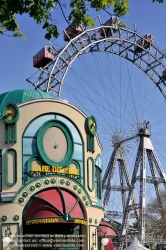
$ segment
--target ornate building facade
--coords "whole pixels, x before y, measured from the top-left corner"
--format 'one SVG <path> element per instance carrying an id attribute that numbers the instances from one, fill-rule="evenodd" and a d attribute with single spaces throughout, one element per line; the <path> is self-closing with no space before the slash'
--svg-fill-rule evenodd
<path id="1" fill-rule="evenodd" d="M 54 98 L 52 95 L 36 90 L 15 90 L 0 95 L 0 106 L 1 110 L 0 129 L 1 133 L 0 140 L 0 208 L 1 231 L 2 239 L 0 243 L 0 249 L 9 249 L 13 248 L 22 250 L 39 249 L 58 249 L 83 250 L 98 249 L 99 245 L 98 236 L 98 227 L 101 220 L 104 216 L 104 212 L 102 206 L 101 183 L 102 164 L 101 163 L 101 154 L 102 148 L 97 135 L 97 123 L 93 115 L 87 116 L 77 107 L 65 101 Z"/>

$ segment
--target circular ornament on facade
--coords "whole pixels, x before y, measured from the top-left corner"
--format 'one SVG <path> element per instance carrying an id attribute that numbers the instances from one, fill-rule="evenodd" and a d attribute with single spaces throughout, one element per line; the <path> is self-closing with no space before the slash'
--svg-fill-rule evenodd
<path id="1" fill-rule="evenodd" d="M 81 198 L 85 201 L 86 200 L 86 196 L 84 196 Z"/>
<path id="2" fill-rule="evenodd" d="M 32 192 L 36 189 L 34 188 L 36 187 L 32 186 L 28 189 Z"/>
<path id="3" fill-rule="evenodd" d="M 4 108 L 2 114 L 3 112 L 3 120 L 6 122 L 4 123 L 11 124 L 17 122 L 19 118 L 20 114 L 19 115 L 19 110 L 15 104 L 11 103 L 10 104 L 6 104 L 8 105 Z"/>
<path id="4" fill-rule="evenodd" d="M 14 221 L 18 221 L 19 220 L 19 216 L 17 215 L 16 214 L 13 218 Z"/>
<path id="5" fill-rule="evenodd" d="M 41 184 L 39 182 L 35 184 L 36 188 L 40 188 L 41 186 Z"/>
<path id="6" fill-rule="evenodd" d="M 77 186 L 75 184 L 73 187 L 74 190 L 77 190 Z"/>
<path id="7" fill-rule="evenodd" d="M 92 218 L 89 218 L 89 223 L 92 223 Z"/>
<path id="8" fill-rule="evenodd" d="M 66 186 L 69 186 L 70 185 L 70 181 L 66 181 Z"/>
<path id="9" fill-rule="evenodd" d="M 81 189 L 78 189 L 77 193 L 80 194 L 81 194 L 82 190 L 81 192 Z"/>
<path id="10" fill-rule="evenodd" d="M 66 125 L 63 122 L 55 120 L 51 120 L 47 122 L 43 124 L 43 125 L 39 130 L 37 138 L 37 147 L 40 155 L 44 162 L 45 162 L 50 166 L 59 166 L 63 167 L 67 165 L 71 160 L 73 154 L 74 144 L 72 135 L 70 131 Z"/>
<path id="11" fill-rule="evenodd" d="M 87 207 L 89 205 L 88 201 L 86 201 L 85 204 Z"/>
<path id="12" fill-rule="evenodd" d="M 7 219 L 7 215 L 6 217 L 5 215 L 1 217 L 1 219 L 4 223 Z"/>
<path id="13" fill-rule="evenodd" d="M 97 123 L 95 117 L 91 115 L 92 116 L 87 117 L 85 121 L 85 125 L 86 129 L 87 132 L 93 134 L 91 135 L 95 135 L 97 132 Z"/>
<path id="14" fill-rule="evenodd" d="M 23 192 L 22 195 L 22 197 L 26 198 L 28 195 L 28 193 L 27 192 Z"/>
<path id="15" fill-rule="evenodd" d="M 95 222 L 96 225 L 98 222 L 98 220 L 96 218 L 94 222 Z"/>
<path id="16" fill-rule="evenodd" d="M 55 184 L 56 182 L 56 180 L 55 179 L 51 179 L 51 184 Z"/>
<path id="17" fill-rule="evenodd" d="M 65 181 L 62 179 L 60 181 L 61 186 L 62 185 L 63 185 Z"/>
<path id="18" fill-rule="evenodd" d="M 19 198 L 18 201 L 19 203 L 23 203 L 24 201 L 24 199 L 23 198 Z"/>
<path id="19" fill-rule="evenodd" d="M 50 184 L 49 183 L 49 180 L 45 180 L 44 183 L 46 185 Z"/>

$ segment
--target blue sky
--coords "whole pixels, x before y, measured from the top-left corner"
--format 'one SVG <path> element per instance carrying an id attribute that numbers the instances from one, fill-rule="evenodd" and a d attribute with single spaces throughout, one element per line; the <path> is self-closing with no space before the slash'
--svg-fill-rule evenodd
<path id="1" fill-rule="evenodd" d="M 126 92 L 127 86 L 123 83 L 128 80 L 126 76 L 131 74 L 133 66 L 130 64 L 123 70 L 120 69 L 127 63 L 116 61 L 112 62 L 108 61 L 114 71 L 111 77 L 115 79 L 115 83 L 120 82 L 120 87 L 122 84 L 122 89 L 116 99 L 113 97 L 118 93 L 108 92 L 106 88 L 104 99 L 100 99 L 100 89 L 95 96 L 95 93 L 98 87 L 96 78 L 94 85 L 94 92 L 90 90 L 84 89 L 79 85 L 80 77 L 86 78 L 84 73 L 76 80 L 72 75 L 73 72 L 76 76 L 78 72 L 82 70 L 87 61 L 81 58 L 73 64 L 71 74 L 69 74 L 62 90 L 62 98 L 74 103 L 88 114 L 92 114 L 97 118 L 99 135 L 103 148 L 103 168 L 105 170 L 112 151 L 112 136 L 115 132 L 122 133 L 125 138 L 132 135 L 134 129 L 138 129 L 138 123 L 147 120 L 151 122 L 152 126 L 152 138 L 153 142 L 161 161 L 165 164 L 166 140 L 166 116 L 165 111 L 166 107 L 165 102 L 158 90 L 154 89 L 153 83 L 138 69 L 133 69 L 133 74 L 131 78 L 132 82 L 139 81 L 138 86 L 133 88 L 133 93 L 135 97 L 131 97 L 131 102 L 128 101 L 130 95 Z M 32 59 L 35 54 L 43 47 L 50 44 L 53 40 L 48 41 L 44 37 L 45 32 L 42 30 L 42 26 L 36 25 L 34 21 L 26 15 L 22 15 L 17 17 L 20 28 L 27 36 L 26 42 L 21 38 L 12 38 L 0 35 L 0 56 L 1 93 L 17 89 L 33 88 L 26 81 L 36 70 L 33 66 Z M 151 0 L 130 0 L 130 12 L 121 19 L 129 29 L 133 29 L 134 22 L 136 24 L 137 30 L 140 34 L 144 35 L 148 33 L 153 34 L 155 44 L 162 50 L 166 50 L 166 36 L 165 19 L 166 1 L 161 4 L 157 3 L 152 3 Z M 53 45 L 57 50 L 67 45 L 63 40 L 63 30 L 68 26 L 59 10 L 54 13 L 57 19 L 57 23 L 61 36 L 53 41 Z M 131 144 L 126 146 L 126 156 L 129 163 L 129 169 L 132 171 L 135 158 L 134 154 L 137 152 L 138 139 Z M 95 19 L 98 13 L 103 21 L 103 23 L 110 18 L 106 12 L 96 13 L 92 11 L 92 15 Z M 98 60 L 105 62 L 110 59 L 102 56 L 99 60 L 98 57 L 91 66 L 100 71 L 98 67 Z M 73 85 L 77 86 L 76 90 L 80 90 L 83 95 L 70 95 Z M 148 197 L 150 200 L 154 193 L 151 187 L 149 186 Z M 92 100 L 96 100 L 98 106 L 94 105 L 91 101 L 87 100 L 89 93 Z M 117 209 L 118 202 L 113 197 L 113 203 L 116 207 L 111 210 Z M 145 93 L 140 93 L 140 100 L 137 90 L 142 89 Z M 127 127 L 123 119 L 125 115 L 128 122 Z M 125 75 L 124 79 L 118 78 L 121 74 Z M 93 74 L 87 81 L 92 82 Z M 114 113 L 114 109 L 117 109 L 115 118 L 113 118 Z M 114 106 L 109 102 L 112 97 Z M 115 179 L 115 184 L 118 184 L 118 179 Z M 94 59 L 92 55 L 88 60 Z M 136 116 L 135 122 L 132 116 Z M 117 68 L 120 73 L 116 73 Z M 68 9 L 65 14 L 68 15 Z M 146 85 L 142 84 L 145 81 Z"/>
<path id="2" fill-rule="evenodd" d="M 20 25 L 20 29 L 25 33 L 27 37 L 26 41 L 20 38 L 14 38 L 6 37 L 1 35 L 0 40 L 0 52 L 1 56 L 0 59 L 1 87 L 1 93 L 12 90 L 12 89 L 29 88 L 29 87 L 25 79 L 31 76 L 35 71 L 32 65 L 32 58 L 44 45 L 49 45 L 49 41 L 44 38 L 44 32 L 41 26 L 36 25 L 34 21 L 27 15 L 23 15 L 17 18 Z M 155 43 L 162 49 L 166 49 L 166 40 L 165 17 L 166 1 L 162 4 L 157 3 L 152 3 L 151 0 L 130 0 L 130 10 L 128 14 L 122 19 L 126 24 L 128 28 L 132 27 L 133 23 L 136 23 L 138 31 L 142 34 L 151 33 L 154 35 Z M 67 25 L 59 10 L 56 14 L 60 34 L 67 26 Z M 100 14 L 102 18 L 103 22 L 110 18 L 104 11 L 98 14 Z M 62 36 L 56 41 L 54 41 L 56 44 L 62 46 L 66 44 L 62 41 Z M 93 16 L 96 17 L 96 13 L 92 13 Z"/>

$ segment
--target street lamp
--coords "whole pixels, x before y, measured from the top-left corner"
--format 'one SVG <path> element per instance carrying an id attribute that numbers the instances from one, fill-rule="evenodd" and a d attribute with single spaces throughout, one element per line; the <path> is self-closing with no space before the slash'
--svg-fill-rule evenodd
<path id="1" fill-rule="evenodd" d="M 7 229 L 5 229 L 5 235 L 3 235 L 2 240 L 3 245 L 3 249 L 5 249 L 11 242 L 10 234 L 11 235 L 12 234 L 10 230 L 10 226 L 7 226 Z"/>
<path id="2" fill-rule="evenodd" d="M 9 236 L 3 236 L 2 240 L 3 244 L 3 248 L 5 248 L 9 245 L 11 240 Z"/>
<path id="3" fill-rule="evenodd" d="M 103 237 L 101 241 L 102 245 L 106 246 L 108 244 L 109 240 L 105 235 L 104 233 L 104 239 Z"/>
<path id="4" fill-rule="evenodd" d="M 93 238 L 95 235 L 95 242 L 92 244 L 96 246 L 97 242 L 96 241 L 96 236 L 97 232 L 101 232 L 100 231 L 104 234 L 104 239 L 103 237 L 101 241 L 102 245 L 106 246 L 108 244 L 109 240 L 106 236 L 106 232 L 104 233 L 102 229 L 99 227 L 98 229 L 98 226 L 95 230 L 95 233 L 93 233 Z"/>

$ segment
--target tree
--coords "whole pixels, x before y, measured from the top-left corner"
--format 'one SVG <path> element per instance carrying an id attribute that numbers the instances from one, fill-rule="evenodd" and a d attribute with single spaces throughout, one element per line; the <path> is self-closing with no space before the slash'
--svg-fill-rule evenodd
<path id="1" fill-rule="evenodd" d="M 49 40 L 53 37 L 57 38 L 59 33 L 58 32 L 58 28 L 55 22 L 58 20 L 53 20 L 52 15 L 57 9 L 59 7 L 65 19 L 69 24 L 74 22 L 77 25 L 81 23 L 86 26 L 93 26 L 94 22 L 93 18 L 88 14 L 91 9 L 95 9 L 97 12 L 103 9 L 107 11 L 107 8 L 113 7 L 111 12 L 115 15 L 119 17 L 127 14 L 129 10 L 129 0 L 72 0 L 68 0 L 70 9 L 70 13 L 67 18 L 65 14 L 66 2 L 65 0 L 0 0 L 0 34 L 12 36 L 23 36 L 25 39 L 25 34 L 19 29 L 19 25 L 16 20 L 16 16 L 19 15 L 27 14 L 34 19 L 37 24 L 41 24 L 43 29 L 46 31 L 45 38 Z M 152 2 L 156 2 L 162 3 L 164 0 L 152 0 Z M 123 22 L 119 24 L 123 26 Z"/>
<path id="2" fill-rule="evenodd" d="M 93 18 L 88 15 L 90 9 L 94 9 L 97 11 L 99 11 L 106 8 L 113 7 L 113 11 L 116 16 L 120 16 L 124 15 L 128 12 L 129 8 L 129 0 L 70 0 L 69 3 L 70 13 L 68 17 L 65 16 L 66 1 L 62 0 L 0 0 L 0 33 L 4 35 L 17 36 L 24 36 L 24 33 L 19 29 L 19 25 L 16 20 L 16 16 L 19 15 L 27 14 L 34 19 L 37 24 L 41 24 L 43 29 L 46 31 L 45 38 L 50 39 L 53 37 L 58 37 L 58 28 L 55 22 L 57 20 L 53 20 L 52 15 L 57 9 L 59 7 L 65 19 L 69 24 L 73 22 L 77 25 L 81 23 L 86 26 L 93 26 L 94 22 Z"/>
<path id="3" fill-rule="evenodd" d="M 166 190 L 165 190 L 161 192 L 160 198 L 160 202 L 156 199 L 152 200 L 152 202 L 151 202 L 154 212 L 155 213 L 148 212 L 146 216 L 146 227 L 152 234 L 153 238 L 157 239 L 158 249 L 162 249 L 162 243 L 165 242 L 166 242 Z"/>

